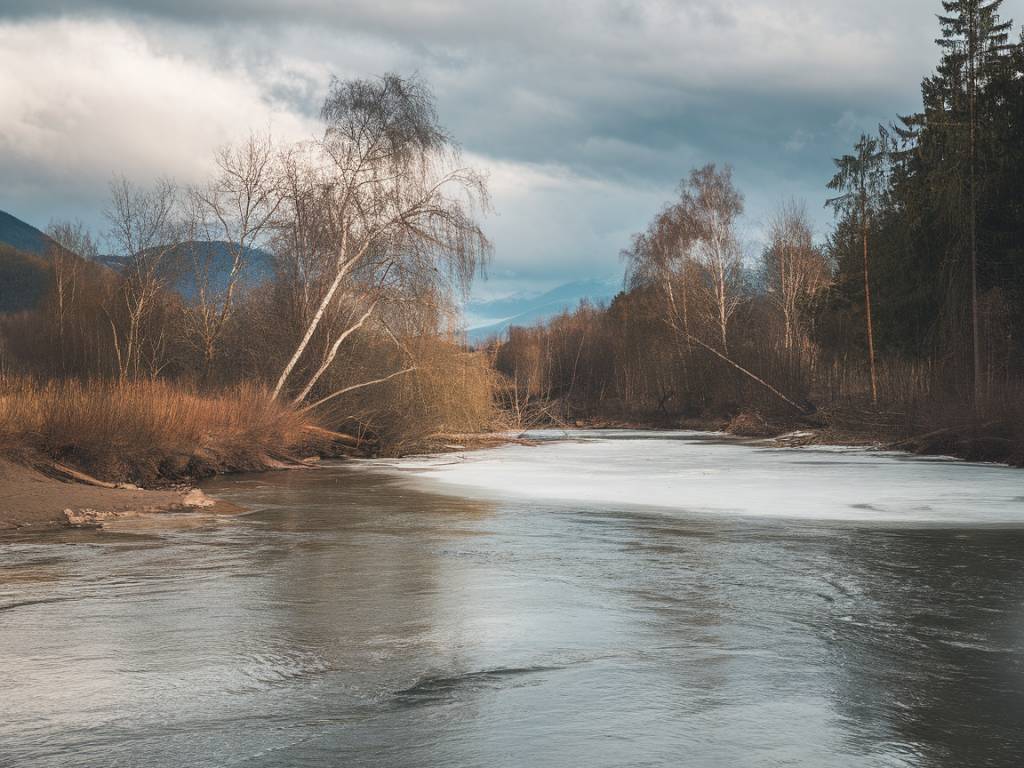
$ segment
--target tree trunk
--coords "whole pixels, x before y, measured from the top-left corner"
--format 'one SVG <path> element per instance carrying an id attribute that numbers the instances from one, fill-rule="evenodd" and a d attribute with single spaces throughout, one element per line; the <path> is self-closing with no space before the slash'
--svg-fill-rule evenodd
<path id="1" fill-rule="evenodd" d="M 877 406 L 878 402 L 876 365 L 873 332 L 873 322 L 871 300 L 869 272 L 868 229 L 867 222 L 865 217 L 863 227 L 863 247 L 864 269 L 865 304 L 867 334 L 871 385 L 872 404 Z"/>
<path id="2" fill-rule="evenodd" d="M 761 378 L 730 358 L 699 339 L 691 336 L 690 338 L 694 343 L 710 352 L 714 355 L 757 383 L 786 403 L 803 415 L 807 415 L 809 410 L 799 405 L 776 388 Z"/>
<path id="3" fill-rule="evenodd" d="M 980 405 L 982 393 L 982 369 L 980 344 L 977 269 L 976 152 L 976 132 L 977 114 L 976 105 L 977 83 L 978 30 L 973 17 L 970 32 L 969 71 L 969 143 L 970 165 L 969 173 L 970 205 L 970 248 L 972 341 L 973 359 L 973 405 L 976 413 Z"/>
<path id="4" fill-rule="evenodd" d="M 380 378 L 347 387 L 333 393 L 301 409 L 301 412 L 306 412 L 322 405 L 329 401 L 347 393 L 386 382 L 399 376 L 418 370 L 415 365 Z"/>
<path id="5" fill-rule="evenodd" d="M 320 367 L 311 377 L 301 392 L 295 397 L 293 404 L 298 405 L 307 397 L 315 385 L 327 370 L 335 358 L 342 343 L 353 333 L 363 326 L 377 305 L 376 300 L 356 323 L 339 335 L 324 358 Z"/>

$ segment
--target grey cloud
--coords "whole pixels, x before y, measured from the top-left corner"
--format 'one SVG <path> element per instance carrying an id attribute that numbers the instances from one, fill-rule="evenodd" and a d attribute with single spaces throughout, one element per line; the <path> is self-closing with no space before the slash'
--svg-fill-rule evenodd
<path id="1" fill-rule="evenodd" d="M 629 232 L 639 228 L 690 167 L 708 161 L 731 162 L 747 194 L 750 226 L 754 231 L 776 200 L 793 195 L 805 197 L 823 229 L 827 219 L 820 208 L 833 157 L 846 149 L 857 132 L 915 107 L 918 81 L 934 66 L 937 0 L 676 0 L 520 0 L 418 0 L 414 2 L 311 0 L 130 0 L 0 0 L 0 23 L 30 24 L 54 17 L 109 19 L 143 30 L 155 50 L 224 72 L 244 71 L 275 110 L 315 116 L 328 76 L 366 76 L 388 71 L 418 71 L 435 87 L 443 120 L 470 153 L 500 162 L 565 168 L 569 185 L 496 201 L 502 215 L 492 222 L 499 251 L 494 271 L 539 280 L 617 268 L 617 253 Z M 1006 15 L 1024 15 L 1024 0 L 1012 0 L 1003 7 Z"/>

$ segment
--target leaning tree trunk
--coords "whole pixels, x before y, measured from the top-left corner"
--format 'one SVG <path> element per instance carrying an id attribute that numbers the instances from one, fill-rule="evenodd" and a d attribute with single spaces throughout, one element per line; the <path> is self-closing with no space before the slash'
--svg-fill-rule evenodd
<path id="1" fill-rule="evenodd" d="M 802 415 L 808 415 L 811 411 L 800 405 L 763 379 L 710 345 L 693 336 L 687 334 L 688 339 L 700 347 L 706 350 L 761 386 L 792 407 Z"/>

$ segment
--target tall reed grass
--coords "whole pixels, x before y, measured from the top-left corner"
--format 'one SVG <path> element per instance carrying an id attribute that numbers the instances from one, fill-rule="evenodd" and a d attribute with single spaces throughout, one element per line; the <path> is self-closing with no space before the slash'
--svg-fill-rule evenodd
<path id="1" fill-rule="evenodd" d="M 26 459 L 46 459 L 65 463 L 104 480 L 147 483 L 199 477 L 218 472 L 266 468 L 269 459 L 282 457 L 302 445 L 308 419 L 285 405 L 272 401 L 262 389 L 243 385 L 209 395 L 165 381 L 50 381 L 42 383 L 23 377 L 0 377 L 0 453 Z"/>

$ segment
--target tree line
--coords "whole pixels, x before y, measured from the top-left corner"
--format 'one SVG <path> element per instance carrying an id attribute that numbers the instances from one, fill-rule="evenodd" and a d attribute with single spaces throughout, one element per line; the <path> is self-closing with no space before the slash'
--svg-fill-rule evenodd
<path id="1" fill-rule="evenodd" d="M 706 423 L 742 416 L 745 424 L 806 423 L 896 440 L 917 434 L 936 435 L 935 450 L 1024 460 L 1024 42 L 1010 40 L 1011 24 L 999 18 L 1000 0 L 946 0 L 940 20 L 940 65 L 923 81 L 921 109 L 863 136 L 824 180 L 836 223 L 823 242 L 816 239 L 805 203 L 784 200 L 770 220 L 763 247 L 753 254 L 740 237 L 745 202 L 729 167 L 707 164 L 683 178 L 675 195 L 624 248 L 625 288 L 607 307 L 584 305 L 539 327 L 511 329 L 507 338 L 473 351 L 460 342 L 459 303 L 492 251 L 479 222 L 489 205 L 485 178 L 463 163 L 457 146 L 441 125 L 429 89 L 417 78 L 333 81 L 321 112 L 323 131 L 306 141 L 282 146 L 259 134 L 215 154 L 215 171 L 205 183 L 183 187 L 165 179 L 145 187 L 121 178 L 112 183 L 103 239 L 72 223 L 53 226 L 44 280 L 25 285 L 39 300 L 34 308 L 0 318 L 0 376 L 28 376 L 37 381 L 166 382 L 201 394 L 252 385 L 272 404 L 347 433 L 370 436 L 400 450 L 427 435 L 475 431 L 500 423 L 495 403 L 514 424 L 591 419 L 665 424 Z"/>
<path id="2" fill-rule="evenodd" d="M 921 82 L 922 108 L 862 136 L 849 153 L 837 159 L 827 204 L 835 213 L 835 226 L 823 242 L 816 242 L 804 203 L 784 201 L 766 229 L 766 244 L 756 256 L 744 248 L 739 232 L 744 200 L 728 167 L 706 165 L 682 180 L 677 195 L 624 250 L 626 289 L 605 308 L 584 306 L 541 327 L 512 329 L 507 342 L 494 346 L 496 365 L 512 382 L 505 399 L 522 411 L 529 405 L 563 419 L 598 417 L 678 422 L 681 417 L 729 417 L 747 409 L 780 419 L 816 417 L 828 423 L 896 435 L 929 429 L 950 436 L 984 427 L 990 453 L 1020 452 L 1024 294 L 1024 41 L 1010 39 L 1012 23 L 999 18 L 1000 0 L 946 0 L 939 18 L 940 61 L 935 72 Z"/>

